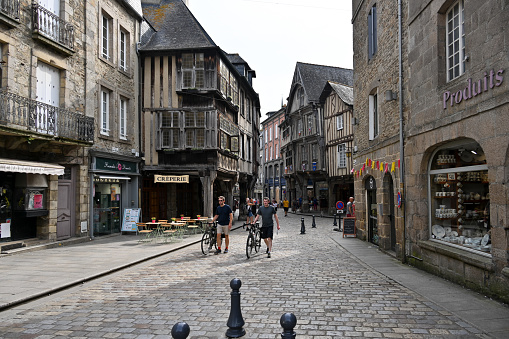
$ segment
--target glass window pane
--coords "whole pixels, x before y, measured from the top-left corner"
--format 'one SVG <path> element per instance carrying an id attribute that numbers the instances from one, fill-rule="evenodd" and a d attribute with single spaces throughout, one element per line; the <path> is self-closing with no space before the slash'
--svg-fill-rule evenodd
<path id="1" fill-rule="evenodd" d="M 188 69 L 193 68 L 193 54 L 191 53 L 183 53 L 182 56 L 182 68 L 184 68 Z"/>
<path id="2" fill-rule="evenodd" d="M 173 139 L 172 146 L 174 148 L 178 148 L 179 146 L 179 130 L 175 129 L 172 129 L 172 141 Z"/>
<path id="3" fill-rule="evenodd" d="M 205 112 L 197 112 L 196 115 L 196 126 L 199 127 L 205 127 Z"/>
<path id="4" fill-rule="evenodd" d="M 196 53 L 195 58 L 196 56 L 196 63 L 195 67 L 198 69 L 203 69 L 204 67 L 204 54 L 202 53 Z"/>
<path id="5" fill-rule="evenodd" d="M 192 87 L 192 71 L 183 71 L 183 87 L 187 88 Z"/>
<path id="6" fill-rule="evenodd" d="M 193 112 L 186 112 L 185 115 L 185 127 L 195 127 L 195 113 Z"/>
<path id="7" fill-rule="evenodd" d="M 204 73 L 206 73 L 202 70 L 197 70 L 195 73 L 196 78 L 195 85 L 194 87 L 198 88 L 202 88 L 205 86 L 204 83 Z"/>
<path id="8" fill-rule="evenodd" d="M 205 145 L 205 130 L 203 129 L 199 129 L 197 130 L 196 131 L 196 147 L 204 147 Z"/>

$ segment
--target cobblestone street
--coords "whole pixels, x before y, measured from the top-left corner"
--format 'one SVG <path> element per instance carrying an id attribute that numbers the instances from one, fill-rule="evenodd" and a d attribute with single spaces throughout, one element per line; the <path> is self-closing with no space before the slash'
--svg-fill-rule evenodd
<path id="1" fill-rule="evenodd" d="M 242 279 L 241 304 L 247 338 L 279 338 L 282 331 L 279 320 L 283 313 L 292 312 L 297 316 L 296 338 L 382 338 L 487 337 L 479 330 L 434 303 L 370 268 L 340 246 L 342 242 L 358 240 L 340 238 L 342 234 L 332 231 L 332 219 L 316 218 L 317 228 L 312 228 L 308 216 L 305 235 L 300 235 L 300 217 L 292 214 L 287 219 L 280 212 L 281 230 L 275 236 L 272 258 L 267 258 L 264 243 L 261 252 L 250 259 L 246 259 L 245 250 L 246 233 L 240 227 L 231 234 L 229 254 L 202 256 L 199 243 L 148 262 L 59 294 L 51 298 L 1 313 L 0 338 L 58 338 L 71 337 L 94 338 L 168 338 L 173 325 L 181 320 L 187 322 L 191 329 L 190 338 L 225 338 L 226 324 L 230 310 L 230 281 L 234 278 Z"/>

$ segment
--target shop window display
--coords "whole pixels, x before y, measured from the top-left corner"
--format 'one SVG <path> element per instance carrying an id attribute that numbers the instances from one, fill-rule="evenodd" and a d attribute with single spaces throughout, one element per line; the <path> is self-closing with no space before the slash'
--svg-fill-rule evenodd
<path id="1" fill-rule="evenodd" d="M 485 156 L 476 142 L 471 144 L 442 149 L 435 154 L 430 167 L 429 178 L 431 206 L 430 217 L 430 235 L 431 239 L 449 244 L 453 246 L 487 254 L 491 252 L 489 209 L 490 203 L 488 173 Z"/>

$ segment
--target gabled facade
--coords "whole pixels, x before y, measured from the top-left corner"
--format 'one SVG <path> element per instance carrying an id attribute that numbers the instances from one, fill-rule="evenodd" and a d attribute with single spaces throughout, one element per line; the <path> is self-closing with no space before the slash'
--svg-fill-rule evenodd
<path id="1" fill-rule="evenodd" d="M 354 177 L 351 171 L 353 164 L 352 154 L 354 149 L 353 141 L 354 137 L 353 96 L 353 87 L 330 81 L 328 81 L 325 86 L 320 97 L 320 104 L 323 109 L 324 123 L 325 154 L 328 178 L 328 193 L 327 200 L 322 198 L 321 205 L 327 206 L 330 215 L 336 213 L 336 202 L 342 201 L 345 205 L 351 195 L 353 197 L 354 185 Z"/>
<path id="2" fill-rule="evenodd" d="M 47 241 L 60 240 L 85 234 L 88 217 L 88 201 L 82 198 L 88 194 L 80 189 L 87 181 L 87 165 L 86 148 L 91 146 L 94 140 L 95 128 L 94 115 L 86 111 L 86 64 L 84 20 L 86 3 L 72 3 L 68 1 L 48 1 L 40 3 L 16 0 L 2 2 L 0 9 L 0 222 L 2 226 L 1 241 L 36 238 Z"/>
<path id="3" fill-rule="evenodd" d="M 233 204 L 233 190 L 238 182 L 240 189 L 240 202 L 254 189 L 258 167 L 256 160 L 259 118 L 259 98 L 252 86 L 252 78 L 256 75 L 247 63 L 235 54 L 230 55 L 221 50 L 208 35 L 181 0 L 164 0 L 160 2 L 143 1 L 143 13 L 152 27 L 144 31 L 143 43 L 140 49 L 143 82 L 142 107 L 143 153 L 145 162 L 142 190 L 144 218 L 156 217 L 163 219 L 184 215 L 193 217 L 197 215 L 212 216 L 218 195 L 225 195 L 228 204 Z M 155 182 L 156 175 L 161 177 L 162 182 Z"/>
<path id="4" fill-rule="evenodd" d="M 328 189 L 325 150 L 323 111 L 319 101 L 323 88 L 323 84 L 327 81 L 335 81 L 347 85 L 352 85 L 353 79 L 353 70 L 327 66 L 309 64 L 297 62 L 285 114 L 285 120 L 281 125 L 281 152 L 283 156 L 285 177 L 289 193 L 288 197 L 290 201 L 301 198 L 303 199 L 302 209 L 306 212 L 309 208 L 309 200 L 315 198 L 319 200 L 328 200 Z"/>
<path id="5" fill-rule="evenodd" d="M 264 183 L 263 187 L 264 197 L 268 197 L 272 200 L 274 199 L 279 202 L 282 201 L 287 189 L 286 182 L 283 173 L 284 168 L 283 159 L 280 152 L 280 145 L 281 135 L 279 127 L 283 121 L 286 107 L 283 107 L 279 110 L 266 113 L 268 117 L 262 122 L 262 135 L 263 163 Z"/>

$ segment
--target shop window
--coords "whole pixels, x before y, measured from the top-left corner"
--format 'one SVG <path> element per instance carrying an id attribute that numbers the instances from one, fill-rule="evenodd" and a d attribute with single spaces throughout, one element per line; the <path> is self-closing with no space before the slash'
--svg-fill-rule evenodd
<path id="1" fill-rule="evenodd" d="M 485 156 L 480 146 L 475 142 L 460 144 L 456 143 L 442 148 L 436 152 L 431 162 L 429 174 L 430 200 L 430 238 L 452 246 L 488 255 L 491 251 L 490 226 L 489 214 L 490 200 L 488 170 Z"/>

